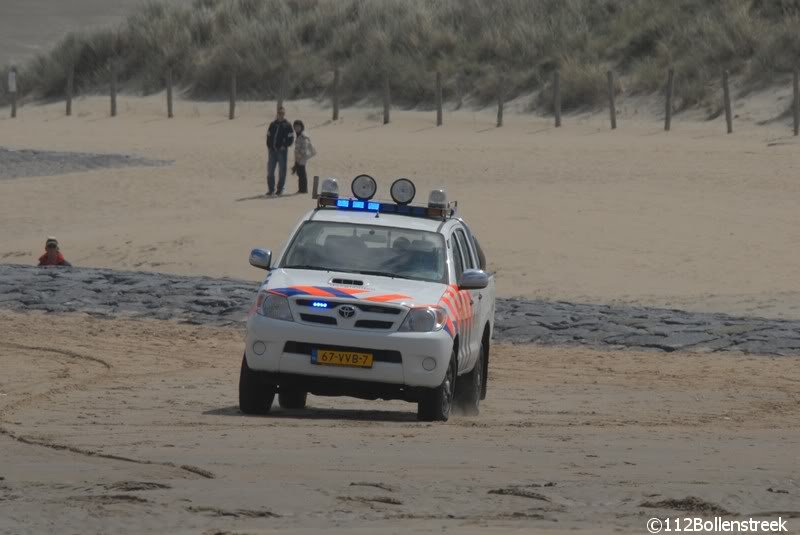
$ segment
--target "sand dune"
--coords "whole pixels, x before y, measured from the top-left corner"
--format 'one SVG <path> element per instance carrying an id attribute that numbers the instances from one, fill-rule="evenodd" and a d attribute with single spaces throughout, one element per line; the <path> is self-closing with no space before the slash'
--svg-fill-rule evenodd
<path id="1" fill-rule="evenodd" d="M 375 176 L 385 197 L 391 180 L 402 175 L 416 180 L 422 199 L 431 187 L 445 187 L 486 247 L 502 295 L 605 302 L 631 302 L 688 309 L 793 318 L 800 318 L 800 215 L 799 144 L 783 123 L 755 124 L 755 111 L 739 122 L 735 135 L 724 135 L 724 121 L 700 122 L 679 116 L 667 135 L 655 117 L 631 112 L 621 118 L 619 130 L 609 132 L 604 115 L 570 116 L 558 131 L 546 119 L 508 113 L 504 129 L 493 128 L 493 112 L 447 112 L 445 127 L 433 128 L 431 113 L 395 111 L 392 125 L 382 126 L 374 109 L 346 109 L 340 122 L 331 124 L 328 111 L 311 102 L 290 102 L 287 116 L 305 120 L 320 155 L 310 164 L 310 174 L 339 176 L 345 189 L 351 177 L 364 171 Z M 77 99 L 73 118 L 63 117 L 63 104 L 25 105 L 18 120 L 0 119 L 0 146 L 68 151 L 125 153 L 158 160 L 175 160 L 172 166 L 156 168 L 134 167 L 0 181 L 1 218 L 0 261 L 33 262 L 46 234 L 57 234 L 69 260 L 81 265 L 256 278 L 261 274 L 246 264 L 250 246 L 279 247 L 299 216 L 314 205 L 308 197 L 264 199 L 264 129 L 275 103 L 242 103 L 236 121 L 226 121 L 226 103 L 176 102 L 176 119 L 166 120 L 162 94 L 146 98 L 122 97 L 119 118 L 108 118 L 108 101 L 100 96 Z"/>

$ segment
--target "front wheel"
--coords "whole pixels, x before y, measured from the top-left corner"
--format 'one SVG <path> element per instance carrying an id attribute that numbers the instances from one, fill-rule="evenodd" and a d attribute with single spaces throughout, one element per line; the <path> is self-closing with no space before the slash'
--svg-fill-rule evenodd
<path id="1" fill-rule="evenodd" d="M 462 411 L 464 415 L 471 416 L 478 416 L 480 401 L 482 398 L 484 377 L 485 355 L 485 348 L 482 343 L 480 352 L 473 368 L 470 372 L 459 377 L 457 383 L 457 394 L 455 398 L 455 405 Z"/>
<path id="2" fill-rule="evenodd" d="M 456 379 L 456 359 L 454 350 L 449 363 L 443 382 L 437 387 L 424 392 L 418 402 L 418 420 L 423 421 L 447 421 L 451 411 L 455 391 Z"/>
<path id="3" fill-rule="evenodd" d="M 264 383 L 260 375 L 255 371 L 249 368 L 245 355 L 243 359 L 240 373 L 239 390 L 239 406 L 242 413 L 247 414 L 266 414 L 270 411 L 275 395 L 275 390 L 273 386 Z"/>

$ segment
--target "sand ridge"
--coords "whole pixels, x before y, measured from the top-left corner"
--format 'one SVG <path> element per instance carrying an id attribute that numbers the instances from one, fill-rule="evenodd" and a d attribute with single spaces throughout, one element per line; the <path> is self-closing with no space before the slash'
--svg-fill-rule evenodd
<path id="1" fill-rule="evenodd" d="M 800 355 L 800 321 L 772 320 L 634 306 L 589 304 L 501 297 L 496 300 L 493 336 L 495 342 L 534 343 L 552 345 L 581 345 L 605 349 L 654 349 L 668 352 L 682 350 L 701 352 L 727 351 L 788 356 Z M 50 313 L 84 312 L 99 318 L 138 318 L 172 320 L 201 325 L 224 326 L 242 326 L 252 308 L 259 283 L 234 279 L 221 279 L 146 272 L 129 272 L 77 267 L 56 269 L 0 263 L 0 308 L 16 311 L 44 311 Z"/>

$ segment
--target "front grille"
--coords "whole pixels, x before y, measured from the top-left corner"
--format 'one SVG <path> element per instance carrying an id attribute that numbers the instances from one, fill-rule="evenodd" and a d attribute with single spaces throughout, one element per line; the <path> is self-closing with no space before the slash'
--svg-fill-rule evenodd
<path id="1" fill-rule="evenodd" d="M 407 309 L 402 306 L 365 301 L 354 298 L 350 299 L 340 298 L 327 298 L 303 296 L 292 299 L 290 305 L 294 311 L 296 320 L 304 324 L 352 330 L 368 330 L 388 332 L 399 328 Z M 355 308 L 355 315 L 339 314 L 347 309 L 343 307 Z"/>
<path id="2" fill-rule="evenodd" d="M 298 299 L 294 302 L 299 306 L 323 309 L 328 309 L 332 310 L 342 305 L 346 304 L 354 306 L 363 312 L 380 314 L 397 315 L 403 311 L 399 308 L 370 304 L 351 302 L 342 302 L 330 301 L 323 298 L 321 299 Z M 314 304 L 315 304 L 324 303 L 328 306 L 326 307 L 315 307 Z"/>
<path id="3" fill-rule="evenodd" d="M 385 350 L 329 345 L 322 345 L 300 342 L 289 341 L 285 343 L 284 349 L 284 353 L 289 353 L 306 355 L 310 356 L 315 349 L 323 349 L 337 351 L 342 351 L 368 353 L 372 353 L 374 361 L 393 363 L 403 363 L 400 351 Z"/>
<path id="4" fill-rule="evenodd" d="M 310 314 L 299 314 L 302 321 L 327 325 L 337 325 L 337 321 L 334 317 L 318 315 Z"/>
<path id="5" fill-rule="evenodd" d="M 304 306 L 318 308 L 314 307 L 314 303 L 324 303 L 328 305 L 327 309 L 328 308 L 333 308 L 339 304 L 337 303 L 329 302 L 322 298 L 317 299 L 298 299 L 294 302 L 299 306 Z M 321 308 L 327 308 L 325 307 L 318 307 Z"/>
<path id="6" fill-rule="evenodd" d="M 401 313 L 401 309 L 376 305 L 366 304 L 359 304 L 354 304 L 360 311 L 375 313 L 396 315 Z"/>
<path id="7" fill-rule="evenodd" d="M 376 329 L 389 329 L 393 326 L 393 322 L 388 321 L 370 320 L 358 320 L 355 324 L 355 328 Z"/>

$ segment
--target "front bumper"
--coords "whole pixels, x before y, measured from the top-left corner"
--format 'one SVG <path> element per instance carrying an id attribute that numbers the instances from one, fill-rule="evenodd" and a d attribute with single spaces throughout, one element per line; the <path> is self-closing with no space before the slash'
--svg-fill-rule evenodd
<path id="1" fill-rule="evenodd" d="M 248 320 L 245 352 L 248 365 L 252 370 L 266 372 L 294 378 L 305 376 L 326 379 L 327 390 L 335 390 L 336 379 L 340 379 L 343 387 L 351 381 L 392 385 L 433 388 L 442 383 L 453 348 L 453 339 L 444 331 L 428 333 L 384 332 L 344 329 L 336 327 L 312 326 L 268 318 L 254 313 Z M 329 348 L 343 347 L 373 351 L 376 357 L 371 368 L 356 368 L 312 364 L 308 347 Z M 422 366 L 425 358 L 432 358 L 437 365 L 429 371 Z"/>

